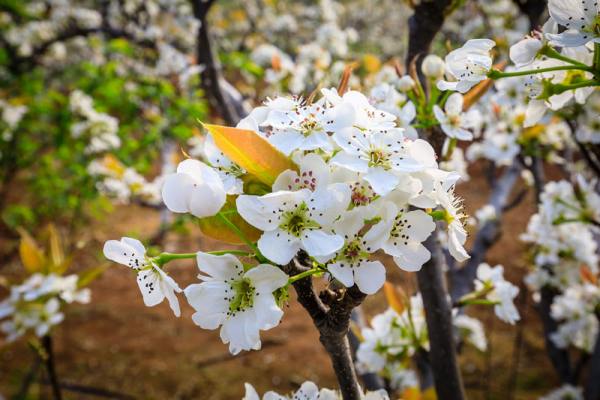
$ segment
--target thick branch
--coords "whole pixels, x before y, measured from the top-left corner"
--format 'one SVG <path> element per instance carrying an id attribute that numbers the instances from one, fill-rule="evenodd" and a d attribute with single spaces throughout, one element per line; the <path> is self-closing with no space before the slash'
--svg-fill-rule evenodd
<path id="1" fill-rule="evenodd" d="M 597 335 L 596 341 L 593 354 L 591 355 L 590 364 L 587 381 L 585 388 L 585 400 L 599 400 L 600 398 L 600 335 Z M 600 314 L 596 314 L 597 317 L 600 321 Z"/>
<path id="2" fill-rule="evenodd" d="M 533 30 L 540 26 L 544 12 L 546 9 L 546 0 L 514 0 L 514 2 L 518 7 L 522 13 L 523 13 L 528 17 L 530 25 L 530 30 Z"/>
<path id="3" fill-rule="evenodd" d="M 352 310 L 362 302 L 366 296 L 356 286 L 337 292 L 332 292 L 333 296 L 328 296 L 327 307 L 314 290 L 311 277 L 307 277 L 293 283 L 299 302 L 308 312 L 320 334 L 320 340 L 330 357 L 341 391 L 344 400 L 360 400 L 362 396 L 360 387 L 354 367 L 347 335 L 349 331 L 350 318 Z M 287 273 L 296 274 L 304 269 L 302 261 L 294 260 L 284 268 Z"/>
<path id="4" fill-rule="evenodd" d="M 557 293 L 554 288 L 544 287 L 541 291 L 541 298 L 537 308 L 539 314 L 542 321 L 546 351 L 550 359 L 552 364 L 560 379 L 561 383 L 572 383 L 572 373 L 570 357 L 568 351 L 558 348 L 551 339 L 551 334 L 556 331 L 558 327 L 557 323 L 551 316 L 551 306 Z"/>
<path id="5" fill-rule="evenodd" d="M 471 257 L 465 266 L 459 269 L 453 269 L 450 274 L 451 284 L 451 297 L 454 302 L 473 290 L 474 281 L 476 277 L 477 267 L 485 260 L 485 256 L 490 247 L 495 243 L 500 233 L 501 227 L 501 220 L 505 207 L 509 201 L 509 197 L 522 169 L 522 164 L 516 160 L 504 173 L 500 179 L 496 180 L 491 194 L 488 203 L 494 207 L 496 219 L 485 222 L 478 231 L 475 237 L 473 246 L 470 252 Z"/>
<path id="6" fill-rule="evenodd" d="M 424 305 L 430 345 L 429 359 L 433 372 L 437 398 L 447 400 L 463 400 L 465 396 L 463 385 L 456 354 L 456 347 L 452 322 L 451 307 L 444 282 L 445 259 L 436 235 L 431 235 L 424 244 L 431 253 L 431 258 L 417 273 L 418 283 Z"/>
<path id="7" fill-rule="evenodd" d="M 55 362 L 51 336 L 47 335 L 42 338 L 42 343 L 45 353 L 45 357 L 44 361 L 45 365 L 52 391 L 53 400 L 61 400 L 62 398 L 61 390 L 55 368 Z"/>
<path id="8" fill-rule="evenodd" d="M 447 10 L 451 4 L 453 0 L 423 0 L 414 8 L 414 13 L 409 19 L 409 46 L 405 62 L 407 67 L 411 64 L 416 57 L 418 63 L 430 51 L 431 45 L 436 35 L 443 25 Z"/>
<path id="9" fill-rule="evenodd" d="M 228 125 L 236 125 L 247 113 L 243 105 L 241 97 L 233 87 L 227 83 L 222 76 L 222 69 L 216 53 L 212 45 L 207 18 L 207 15 L 214 1 L 192 0 L 192 4 L 194 11 L 194 16 L 199 20 L 200 24 L 197 35 L 196 51 L 198 63 L 204 67 L 201 76 L 201 83 L 212 106 L 218 112 Z"/>

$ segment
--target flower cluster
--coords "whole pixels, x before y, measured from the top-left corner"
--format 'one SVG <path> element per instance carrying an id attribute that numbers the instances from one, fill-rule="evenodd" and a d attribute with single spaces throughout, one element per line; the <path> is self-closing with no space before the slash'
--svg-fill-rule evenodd
<path id="1" fill-rule="evenodd" d="M 0 324 L 0 331 L 6 335 L 9 342 L 13 341 L 27 333 L 31 329 L 37 337 L 42 337 L 49 333 L 52 327 L 61 323 L 65 317 L 61 310 L 63 303 L 90 303 L 90 290 L 78 288 L 78 275 L 61 276 L 54 274 L 45 275 L 38 273 L 32 275 L 19 285 L 11 285 L 9 296 L 0 303 L 0 320 L 4 320 Z"/>
<path id="2" fill-rule="evenodd" d="M 390 307 L 384 312 L 373 317 L 371 321 L 371 327 L 361 329 L 361 342 L 357 352 L 357 367 L 359 371 L 376 373 L 385 378 L 394 390 L 404 390 L 411 387 L 417 387 L 418 383 L 416 375 L 410 367 L 411 360 L 420 350 L 429 351 L 429 342 L 422 299 L 419 294 L 411 297 L 404 310 L 399 313 Z M 485 351 L 487 347 L 487 342 L 481 321 L 463 314 L 458 315 L 458 310 L 455 310 L 454 326 L 458 333 L 460 338 L 481 351 Z"/>
<path id="3" fill-rule="evenodd" d="M 74 90 L 70 96 L 70 107 L 72 112 L 83 119 L 81 122 L 74 123 L 71 127 L 71 134 L 75 139 L 83 136 L 88 138 L 89 143 L 85 150 L 86 154 L 95 154 L 119 148 L 121 145 L 121 140 L 117 134 L 118 130 L 118 120 L 108 114 L 97 112 L 93 106 L 93 99 L 79 90 Z"/>
<path id="4" fill-rule="evenodd" d="M 263 395 L 262 400 L 339 400 L 342 396 L 336 391 L 324 388 L 319 389 L 317 385 L 311 381 L 307 381 L 302 384 L 298 390 L 289 396 L 285 395 L 281 395 L 271 390 Z M 362 397 L 363 400 L 389 400 L 390 398 L 385 390 L 379 390 L 377 391 L 367 391 Z M 247 382 L 245 385 L 245 397 L 241 400 L 260 400 L 261 398 L 254 387 Z"/>
<path id="5" fill-rule="evenodd" d="M 216 218 L 251 247 L 259 264 L 254 266 L 245 265 L 232 254 L 211 255 L 201 252 L 196 256 L 202 282 L 184 289 L 187 300 L 197 311 L 193 318 L 195 323 L 206 329 L 221 327 L 221 337 L 233 353 L 260 348 L 259 331 L 277 326 L 282 315 L 273 293 L 288 285 L 288 277 L 279 267 L 290 263 L 301 251 L 310 257 L 313 266 L 309 274 L 326 274 L 346 287 L 357 286 L 363 293 L 372 294 L 382 288 L 386 273 L 383 264 L 371 255 L 380 250 L 391 255 L 398 266 L 408 271 L 418 271 L 431 255 L 422 243 L 436 230 L 435 220 L 446 221 L 448 250 L 460 262 L 469 257 L 463 246 L 466 239 L 459 199 L 453 194 L 453 187 L 458 178 L 457 174 L 439 169 L 433 149 L 425 140 L 407 138 L 395 115 L 376 108 L 360 93 L 352 91 L 340 95 L 335 89 L 325 89 L 322 98 L 311 103 L 297 98 L 276 98 L 255 109 L 236 129 L 211 126 L 202 150 L 204 162 L 189 158 L 178 165 L 176 172 L 165 176 L 161 197 L 170 211 L 191 214 L 200 219 Z M 181 289 L 161 269 L 165 259 L 147 257 L 141 243 L 124 237 L 121 242 L 109 241 L 105 247 L 105 255 L 112 260 L 135 268 L 146 305 L 156 305 L 166 297 L 177 316 L 179 312 L 176 294 Z M 244 169 L 228 157 L 222 134 L 223 129 L 231 129 L 239 135 L 248 135 L 272 154 L 260 156 L 276 158 L 285 164 L 268 186 L 256 182 L 256 177 L 264 179 L 264 172 Z M 257 237 L 256 245 L 245 236 L 243 228 Z M 232 209 L 239 220 L 232 222 Z M 246 168 L 257 168 L 251 162 Z"/>
<path id="6" fill-rule="evenodd" d="M 161 204 L 161 189 L 164 178 L 161 174 L 151 181 L 149 181 L 133 168 L 124 166 L 120 161 L 110 154 L 106 154 L 101 158 L 93 159 L 88 165 L 87 170 L 89 175 L 98 179 L 96 186 L 100 193 L 113 199 L 121 203 L 127 203 L 135 199 L 139 200 L 144 204 L 155 206 Z"/>
<path id="7" fill-rule="evenodd" d="M 477 273 L 477 278 L 475 282 L 475 291 L 476 297 L 483 297 L 494 305 L 494 310 L 498 318 L 508 323 L 513 324 L 520 319 L 518 311 L 513 303 L 514 299 L 519 293 L 519 288 L 504 279 L 503 274 L 504 270 L 502 266 L 498 265 L 492 268 L 487 264 L 483 263 L 478 266 Z"/>
<path id="8" fill-rule="evenodd" d="M 550 182 L 544 187 L 538 213 L 531 217 L 526 234 L 522 235 L 522 239 L 531 244 L 534 257 L 534 267 L 525 280 L 539 298 L 539 291 L 547 288 L 559 294 L 554 297 L 551 307 L 551 317 L 558 322 L 558 329 L 551 333 L 551 339 L 560 348 L 565 348 L 571 345 L 586 352 L 592 352 L 598 333 L 598 321 L 596 315 L 600 299 L 600 293 L 597 282 L 598 268 L 597 246 L 593 236 L 597 234 L 598 207 L 600 198 L 595 189 L 596 182 L 587 182 L 580 175 L 575 185 L 566 181 Z"/>

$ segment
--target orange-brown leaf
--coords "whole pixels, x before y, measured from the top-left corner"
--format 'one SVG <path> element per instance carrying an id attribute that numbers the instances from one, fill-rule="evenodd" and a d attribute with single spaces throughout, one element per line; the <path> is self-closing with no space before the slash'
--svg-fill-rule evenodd
<path id="1" fill-rule="evenodd" d="M 250 174 L 255 176 L 262 182 L 271 186 L 281 172 L 290 169 L 297 169 L 294 163 L 287 157 L 273 146 L 264 138 L 254 131 L 250 130 L 207 124 L 202 124 L 212 135 L 216 146 L 228 157 L 234 162 L 243 168 Z"/>
<path id="2" fill-rule="evenodd" d="M 203 233 L 209 237 L 224 242 L 232 244 L 244 244 L 244 241 L 224 223 L 222 219 L 218 215 L 213 217 L 202 218 L 198 220 L 198 225 Z M 262 232 L 249 224 L 237 213 L 235 202 L 235 196 L 228 196 L 227 201 L 219 213 L 224 215 L 251 241 L 257 241 L 260 237 Z"/>
<path id="3" fill-rule="evenodd" d="M 38 245 L 34 238 L 29 233 L 23 229 L 19 228 L 18 230 L 21 236 L 19 247 L 20 258 L 25 269 L 30 273 L 40 272 L 45 267 L 46 259 L 42 249 Z"/>
<path id="4" fill-rule="evenodd" d="M 384 282 L 384 293 L 387 300 L 389 306 L 393 309 L 399 314 L 400 314 L 405 310 L 406 298 L 404 294 L 399 287 L 395 286 L 388 282 Z"/>

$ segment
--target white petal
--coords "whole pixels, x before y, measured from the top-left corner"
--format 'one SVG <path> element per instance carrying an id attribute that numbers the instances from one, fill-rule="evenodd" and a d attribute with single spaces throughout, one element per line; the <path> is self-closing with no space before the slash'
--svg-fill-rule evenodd
<path id="1" fill-rule="evenodd" d="M 446 102 L 444 107 L 446 112 L 446 114 L 455 116 L 461 114 L 463 107 L 463 96 L 459 93 L 454 93 L 449 96 Z"/>
<path id="2" fill-rule="evenodd" d="M 279 324 L 284 313 L 277 305 L 273 296 L 269 295 L 262 295 L 262 294 L 254 299 L 254 307 L 256 318 L 256 322 L 259 329 L 264 330 L 268 330 L 273 328 Z"/>
<path id="3" fill-rule="evenodd" d="M 243 399 L 241 400 L 260 400 L 260 398 L 253 386 L 248 383 L 244 383 L 245 389 L 245 395 Z"/>
<path id="4" fill-rule="evenodd" d="M 300 248 L 300 242 L 298 238 L 289 234 L 279 229 L 272 231 L 264 232 L 257 244 L 259 249 L 264 256 L 273 262 L 279 265 L 284 265 L 290 262 L 297 253 Z"/>
<path id="5" fill-rule="evenodd" d="M 190 190 L 192 189 L 195 183 L 191 176 L 184 174 L 173 173 L 166 176 L 164 182 L 162 189 L 162 198 L 167 208 L 173 212 L 181 213 L 185 213 L 189 211 L 188 207 Z"/>
<path id="6" fill-rule="evenodd" d="M 343 151 L 341 151 L 334 156 L 330 161 L 331 164 L 346 168 L 352 171 L 359 172 L 363 172 L 363 173 L 368 171 L 368 161 L 359 157 L 359 156 L 349 154 Z"/>
<path id="7" fill-rule="evenodd" d="M 197 252 L 196 259 L 199 270 L 207 274 L 212 278 L 217 280 L 224 281 L 243 275 L 244 270 L 242 265 L 238 258 L 231 254 L 219 255 L 214 255 L 201 252 Z"/>
<path id="8" fill-rule="evenodd" d="M 510 58 L 513 63 L 518 67 L 530 64 L 535 60 L 537 53 L 541 48 L 543 44 L 542 40 L 531 38 L 526 38 L 511 46 L 510 51 Z"/>
<path id="9" fill-rule="evenodd" d="M 365 177 L 365 180 L 369 182 L 372 187 L 374 192 L 380 195 L 384 196 L 389 193 L 396 188 L 399 182 L 399 177 L 393 173 L 382 168 L 372 168 Z"/>
<path id="10" fill-rule="evenodd" d="M 556 46 L 565 47 L 574 47 L 583 46 L 593 38 L 593 35 L 589 33 L 584 33 L 574 30 L 568 30 L 559 34 L 546 34 L 547 37 L 552 45 Z"/>
<path id="11" fill-rule="evenodd" d="M 126 244 L 130 246 L 138 253 L 143 256 L 145 254 L 146 250 L 142 242 L 137 239 L 133 238 L 125 237 L 121 237 L 121 242 Z"/>
<path id="12" fill-rule="evenodd" d="M 303 247 L 310 256 L 325 256 L 332 255 L 344 245 L 344 240 L 341 236 L 324 232 L 321 230 L 309 230 L 303 232 L 301 240 Z"/>
<path id="13" fill-rule="evenodd" d="M 188 200 L 188 205 L 190 213 L 198 218 L 202 218 L 212 216 L 218 213 L 225 203 L 226 199 L 226 194 L 225 189 L 220 179 L 218 184 L 213 183 L 195 186 L 191 188 Z"/>
<path id="14" fill-rule="evenodd" d="M 542 118 L 546 112 L 548 108 L 544 100 L 536 100 L 534 99 L 529 101 L 526 111 L 524 125 L 524 127 L 530 127 L 538 123 Z"/>
<path id="15" fill-rule="evenodd" d="M 437 82 L 437 88 L 441 91 L 456 91 L 457 89 L 458 82 L 451 82 L 443 80 L 441 80 Z"/>
<path id="16" fill-rule="evenodd" d="M 149 270 L 140 271 L 137 275 L 137 283 L 143 297 L 144 304 L 149 307 L 155 306 L 163 301 L 165 297 L 160 284 L 160 275 L 153 269 L 147 269 Z"/>
<path id="17" fill-rule="evenodd" d="M 354 281 L 361 291 L 366 294 L 373 294 L 379 290 L 383 285 L 385 281 L 385 269 L 383 265 L 380 261 L 369 261 L 361 263 L 358 267 L 355 267 Z"/>
<path id="18" fill-rule="evenodd" d="M 421 243 L 413 242 L 408 242 L 407 246 L 402 243 L 394 247 L 397 254 L 394 258 L 395 263 L 402 269 L 406 271 L 412 272 L 420 270 L 423 264 L 427 262 L 431 257 L 430 253 Z"/>
<path id="19" fill-rule="evenodd" d="M 336 262 L 331 264 L 327 267 L 330 274 L 348 288 L 354 285 L 354 274 L 352 268 L 345 262 L 343 266 L 340 262 Z"/>
<path id="20" fill-rule="evenodd" d="M 280 268 L 267 264 L 260 264 L 246 272 L 244 276 L 252 281 L 257 291 L 268 295 L 264 297 L 271 297 L 269 295 L 277 289 L 286 285 L 288 281 L 288 277 Z"/>
<path id="21" fill-rule="evenodd" d="M 290 155 L 294 150 L 301 148 L 304 141 L 304 137 L 301 133 L 290 131 L 291 132 L 280 133 L 274 134 L 268 137 L 269 142 L 280 151 L 286 155 Z"/>
<path id="22" fill-rule="evenodd" d="M 130 267 L 134 266 L 131 261 L 133 259 L 138 259 L 138 265 L 139 263 L 143 264 L 144 258 L 144 253 L 139 254 L 136 250 L 129 245 L 120 241 L 114 240 L 110 240 L 105 243 L 103 249 L 103 253 L 106 258 L 110 260 Z"/>

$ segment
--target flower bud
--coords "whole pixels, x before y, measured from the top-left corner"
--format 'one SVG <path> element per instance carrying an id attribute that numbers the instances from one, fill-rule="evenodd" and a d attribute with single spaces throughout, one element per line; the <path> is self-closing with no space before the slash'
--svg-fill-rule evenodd
<path id="1" fill-rule="evenodd" d="M 429 54 L 431 55 L 426 56 L 423 61 L 421 67 L 422 73 L 426 76 L 430 78 L 442 78 L 444 74 L 445 70 L 445 64 L 443 60 L 438 56 L 433 54 Z"/>
<path id="2" fill-rule="evenodd" d="M 415 83 L 413 79 L 408 75 L 405 75 L 399 79 L 397 83 L 398 90 L 402 92 L 407 92 L 411 90 L 412 90 L 415 85 Z"/>

